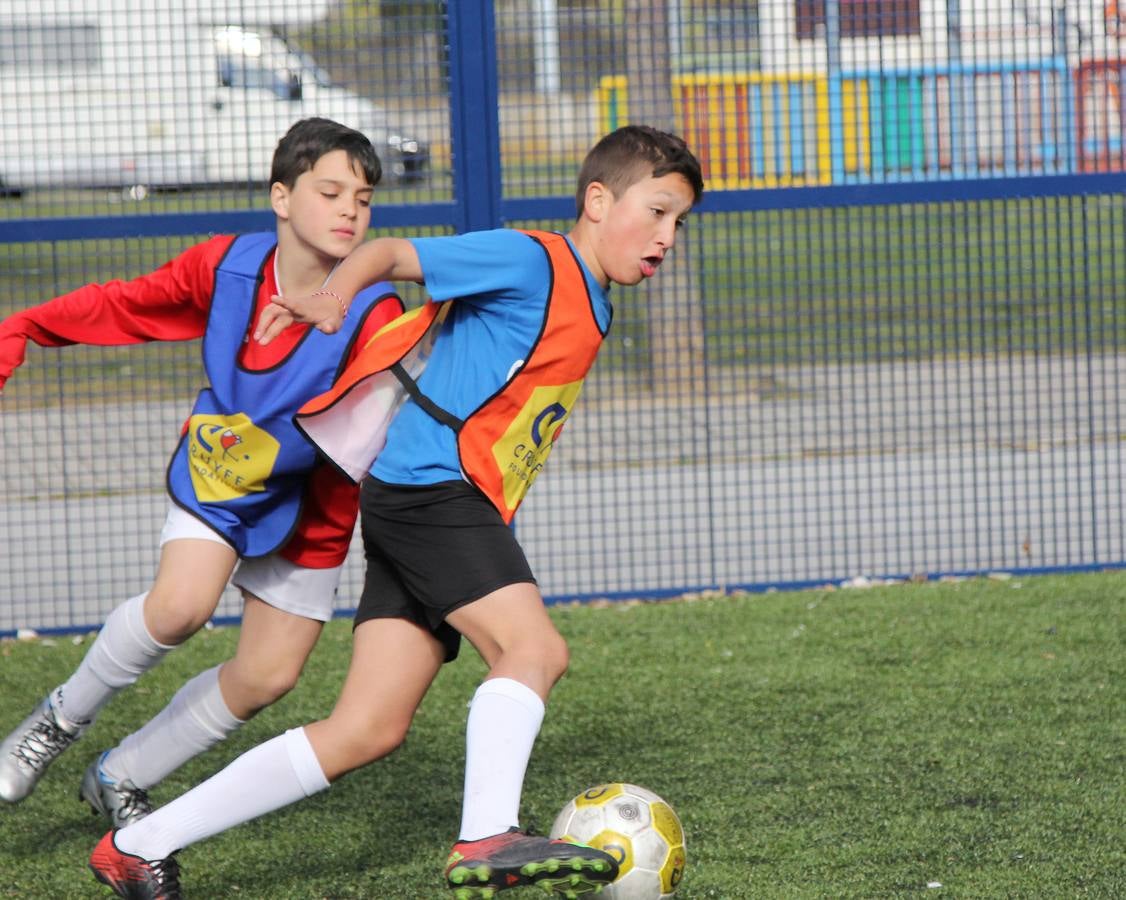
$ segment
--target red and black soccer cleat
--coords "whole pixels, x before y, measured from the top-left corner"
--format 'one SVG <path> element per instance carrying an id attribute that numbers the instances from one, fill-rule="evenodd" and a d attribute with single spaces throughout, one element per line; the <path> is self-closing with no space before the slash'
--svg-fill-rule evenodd
<path id="1" fill-rule="evenodd" d="M 178 864 L 172 855 L 162 860 L 151 861 L 120 851 L 114 843 L 115 830 L 105 834 L 92 853 L 89 862 L 89 867 L 97 879 L 108 886 L 120 897 L 130 900 L 182 900 Z"/>
<path id="2" fill-rule="evenodd" d="M 455 900 L 487 900 L 501 890 L 524 885 L 534 885 L 569 900 L 598 892 L 618 876 L 618 862 L 606 852 L 580 844 L 528 835 L 513 827 L 507 832 L 479 840 L 458 842 L 451 851 L 445 870 L 446 882 L 455 892 Z"/>

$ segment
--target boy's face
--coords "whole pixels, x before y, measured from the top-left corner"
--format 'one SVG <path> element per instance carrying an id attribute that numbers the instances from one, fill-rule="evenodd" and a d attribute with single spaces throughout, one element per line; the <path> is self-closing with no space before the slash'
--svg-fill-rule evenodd
<path id="1" fill-rule="evenodd" d="M 369 184 L 358 166 L 353 166 L 345 150 L 335 150 L 321 157 L 313 168 L 300 174 L 291 190 L 276 182 L 271 188 L 271 199 L 275 214 L 288 222 L 290 229 L 298 240 L 317 252 L 333 258 L 342 258 L 363 241 L 370 223 L 373 186 Z"/>
<path id="2" fill-rule="evenodd" d="M 587 188 L 587 215 L 594 221 L 593 238 L 594 261 L 593 272 L 605 286 L 611 283 L 633 285 L 654 275 L 666 255 L 675 244 L 676 233 L 694 204 L 694 194 L 690 182 L 677 172 L 657 177 L 648 177 L 636 182 L 617 198 L 603 185 L 596 183 Z"/>

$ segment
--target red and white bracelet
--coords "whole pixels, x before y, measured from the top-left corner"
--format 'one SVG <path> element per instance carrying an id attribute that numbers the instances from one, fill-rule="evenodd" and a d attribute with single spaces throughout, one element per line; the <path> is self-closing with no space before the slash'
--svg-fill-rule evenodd
<path id="1" fill-rule="evenodd" d="M 343 299 L 339 294 L 332 290 L 323 288 L 313 292 L 311 296 L 325 295 L 334 297 L 340 305 L 342 317 L 346 316 L 348 308 Z"/>

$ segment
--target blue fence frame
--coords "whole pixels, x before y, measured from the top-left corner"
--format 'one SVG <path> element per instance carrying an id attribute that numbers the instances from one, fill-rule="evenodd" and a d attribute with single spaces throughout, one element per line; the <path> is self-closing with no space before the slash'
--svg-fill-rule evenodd
<path id="1" fill-rule="evenodd" d="M 1001 64 L 978 63 L 899 69 L 839 71 L 830 77 L 833 185 L 707 191 L 698 212 L 711 212 L 952 201 L 1119 192 L 1126 189 L 1126 172 L 1077 173 L 1075 135 L 1064 141 L 1064 163 L 1040 176 L 1011 163 L 1004 165 L 1001 177 L 986 180 L 973 176 L 981 174 L 961 165 L 937 176 L 918 165 L 903 173 L 880 176 L 845 173 L 840 108 L 841 85 L 849 80 L 874 86 L 873 121 L 882 122 L 886 108 L 882 87 L 902 79 L 918 83 L 944 76 L 971 96 L 974 77 L 1038 72 L 1041 81 L 1055 75 L 1061 79 L 1067 119 L 1074 120 L 1074 87 L 1063 59 Z M 452 201 L 380 205 L 380 222 L 383 227 L 413 229 L 443 225 L 461 231 L 498 227 L 511 222 L 569 218 L 573 213 L 573 196 L 507 198 L 502 195 L 498 89 L 494 14 L 491 0 L 465 0 L 447 5 L 450 44 Z M 88 216 L 0 220 L 0 243 L 156 236 L 187 236 L 208 232 L 270 229 L 274 220 L 270 211 L 233 210 L 154 215 Z M 961 157 L 974 151 L 973 137 L 954 131 L 952 151 Z M 952 126 L 972 119 L 972 98 L 961 116 L 953 103 L 949 114 Z M 1054 132 L 1060 126 L 1050 123 L 1044 111 L 1044 130 Z M 1006 145 L 1010 146 L 1013 124 L 1007 124 Z M 1055 145 L 1045 143 L 1044 154 L 1054 153 Z M 881 172 L 881 166 L 874 160 L 872 172 Z"/>
<path id="2" fill-rule="evenodd" d="M 503 196 L 495 24 L 490 0 L 468 0 L 447 5 L 450 43 L 452 201 L 379 206 L 380 227 L 409 230 L 433 227 L 467 231 L 515 223 L 571 219 L 575 203 L 571 195 L 510 198 Z M 937 167 L 933 153 L 912 143 L 912 166 L 890 178 L 844 172 L 844 130 L 833 133 L 834 185 L 708 190 L 698 210 L 699 215 L 909 204 L 989 201 L 1021 197 L 1047 198 L 1126 193 L 1126 172 L 1077 173 L 1075 140 L 1055 140 L 1056 131 L 1048 127 L 1046 110 L 1041 110 L 1041 133 L 1054 137 L 1042 145 L 1040 153 L 1061 161 L 1052 174 L 1033 174 L 1008 157 L 998 172 L 986 177 L 971 177 L 980 173 L 956 167 L 936 178 L 928 173 Z M 217 212 L 0 220 L 0 244 L 162 236 L 193 236 L 208 232 L 233 232 L 273 228 L 273 212 L 246 209 Z M 1003 66 L 976 64 L 897 70 L 841 72 L 831 80 L 830 102 L 840 104 L 844 82 L 866 82 L 877 104 L 872 122 L 881 123 L 890 109 L 898 115 L 898 94 L 885 90 L 902 80 L 919 85 L 941 77 L 971 93 L 974 78 L 1027 75 L 1039 78 L 1044 99 L 1046 79 L 1059 79 L 1067 86 L 1063 100 L 1068 117 L 1074 119 L 1073 82 L 1062 60 L 1053 59 L 1047 64 L 1022 63 Z M 685 585 L 651 590 L 598 592 L 597 596 L 664 596 L 691 589 L 715 589 L 721 585 Z M 784 584 L 745 582 L 723 586 L 747 590 L 807 586 L 816 582 L 795 579 Z M 1028 567 L 1027 572 L 1082 571 L 1102 565 L 1081 561 L 1069 566 Z M 951 147 L 974 155 L 972 136 L 951 132 Z M 882 172 L 881 160 L 872 159 L 872 173 Z M 930 577 L 971 572 L 927 572 Z M 937 103 L 935 94 L 914 93 Z"/>

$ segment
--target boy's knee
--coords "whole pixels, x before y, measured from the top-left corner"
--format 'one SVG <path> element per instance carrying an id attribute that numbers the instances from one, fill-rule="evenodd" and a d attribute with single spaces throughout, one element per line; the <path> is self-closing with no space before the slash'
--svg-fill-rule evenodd
<path id="1" fill-rule="evenodd" d="M 244 714 L 251 714 L 276 702 L 290 692 L 298 684 L 301 668 L 285 663 L 267 667 L 257 667 L 244 664 L 237 657 L 227 666 L 224 681 L 224 690 Z"/>
<path id="2" fill-rule="evenodd" d="M 568 645 L 562 636 L 556 635 L 557 640 L 553 642 L 548 659 L 548 665 L 552 667 L 548 674 L 553 675 L 553 681 L 557 681 L 566 673 L 570 663 L 570 653 Z"/>
<path id="3" fill-rule="evenodd" d="M 269 672 L 257 678 L 251 683 L 244 686 L 244 690 L 255 697 L 256 705 L 260 708 L 273 704 L 285 696 L 296 686 L 300 673 L 283 669 Z"/>
<path id="4" fill-rule="evenodd" d="M 385 757 L 402 745 L 406 737 L 408 726 L 389 722 L 377 723 L 371 722 L 365 727 L 352 727 L 340 739 L 338 750 L 348 756 L 348 768 L 358 768 Z"/>
<path id="5" fill-rule="evenodd" d="M 544 635 L 528 647 L 528 659 L 538 667 L 549 684 L 553 684 L 565 674 L 569 666 L 570 658 L 569 648 L 564 638 L 558 632 Z"/>
<path id="6" fill-rule="evenodd" d="M 345 715 L 337 708 L 327 719 L 314 723 L 306 728 L 326 778 L 331 782 L 354 770 L 387 756 L 399 747 L 405 739 L 410 724 L 380 718 L 374 715 L 364 716 Z"/>
<path id="7" fill-rule="evenodd" d="M 144 613 L 145 626 L 154 640 L 165 645 L 177 645 L 184 642 L 206 624 L 215 609 L 212 604 L 200 602 L 200 597 L 189 589 L 177 588 L 164 588 L 158 589 L 154 587 L 145 600 Z"/>
<path id="8" fill-rule="evenodd" d="M 405 743 L 408 727 L 389 727 L 370 747 L 372 761 L 389 755 Z"/>

